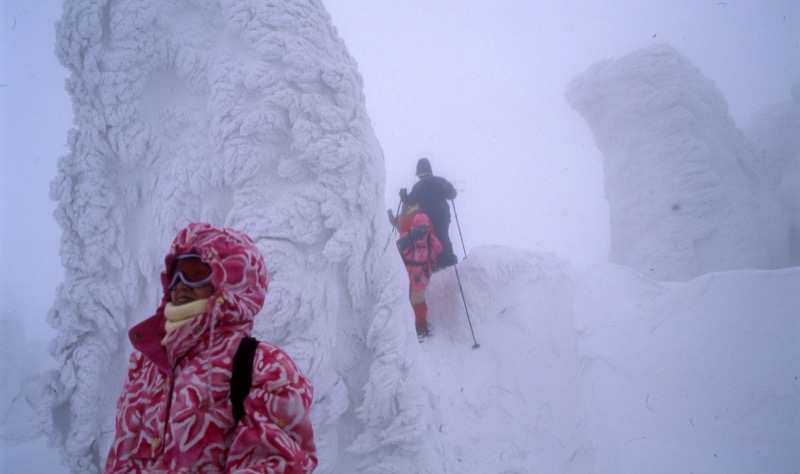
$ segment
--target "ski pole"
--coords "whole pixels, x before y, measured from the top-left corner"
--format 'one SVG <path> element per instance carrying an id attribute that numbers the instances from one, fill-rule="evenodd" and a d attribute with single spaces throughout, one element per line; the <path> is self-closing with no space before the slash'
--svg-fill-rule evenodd
<path id="1" fill-rule="evenodd" d="M 480 347 L 476 340 L 473 328 L 469 314 L 464 294 L 462 285 L 461 284 L 459 275 L 457 269 L 457 265 L 452 265 L 455 272 L 465 309 L 466 314 L 468 321 L 474 344 L 471 348 L 476 349 Z"/>
<path id="2" fill-rule="evenodd" d="M 453 207 L 454 216 L 455 218 L 459 234 L 460 239 L 462 244 L 462 248 L 464 252 L 464 259 L 468 258 L 467 257 L 467 254 L 464 242 L 463 236 L 461 230 L 459 221 L 457 216 L 456 207 L 454 201 L 455 200 L 451 200 L 451 203 Z"/>

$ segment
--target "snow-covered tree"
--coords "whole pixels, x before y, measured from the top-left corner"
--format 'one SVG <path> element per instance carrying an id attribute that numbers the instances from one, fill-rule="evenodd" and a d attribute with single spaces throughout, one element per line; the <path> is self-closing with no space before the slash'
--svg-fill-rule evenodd
<path id="1" fill-rule="evenodd" d="M 766 107 L 745 124 L 744 131 L 754 144 L 767 171 L 768 183 L 771 191 L 777 194 L 789 225 L 789 247 L 790 255 L 789 264 L 793 266 L 800 265 L 800 185 L 800 112 L 800 77 L 794 83 L 791 92 L 791 99 L 785 102 Z"/>
<path id="2" fill-rule="evenodd" d="M 670 46 L 660 45 L 636 51 L 620 59 L 601 61 L 573 80 L 567 91 L 568 102 L 586 119 L 605 158 L 605 192 L 609 203 L 611 240 L 610 261 L 628 266 L 656 279 L 685 280 L 708 272 L 744 268 L 776 268 L 788 265 L 788 241 L 785 220 L 754 148 L 730 118 L 726 101 L 714 85 L 684 56 Z"/>
<path id="3" fill-rule="evenodd" d="M 169 242 L 176 231 L 190 221 L 205 221 L 242 230 L 256 241 L 270 269 L 270 286 L 263 314 L 256 320 L 256 336 L 282 346 L 295 358 L 316 386 L 313 412 L 321 472 L 379 472 L 386 463 L 411 473 L 427 460 L 421 435 L 427 428 L 422 389 L 404 346 L 416 346 L 405 297 L 404 271 L 391 243 L 383 205 L 384 159 L 366 112 L 360 74 L 319 0 L 240 1 L 158 0 L 67 0 L 58 29 L 58 56 L 71 73 L 67 86 L 73 100 L 75 128 L 69 134 L 70 153 L 61 158 L 51 194 L 58 201 L 57 218 L 63 230 L 61 256 L 66 273 L 49 320 L 59 333 L 51 348 L 61 367 L 50 375 L 43 412 L 52 441 L 61 447 L 66 463 L 74 472 L 95 472 L 107 452 L 114 407 L 129 350 L 125 330 L 151 313 L 159 301 L 158 277 Z"/>

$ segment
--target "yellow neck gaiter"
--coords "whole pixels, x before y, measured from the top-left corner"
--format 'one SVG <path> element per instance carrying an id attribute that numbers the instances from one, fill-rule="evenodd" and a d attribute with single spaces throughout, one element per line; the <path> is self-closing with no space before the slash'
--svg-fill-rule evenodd
<path id="1" fill-rule="evenodd" d="M 208 299 L 200 299 L 182 305 L 176 306 L 171 303 L 167 303 L 164 309 L 166 336 L 162 339 L 161 344 L 165 345 L 167 337 L 175 330 L 179 327 L 189 322 L 197 316 L 205 312 Z"/>

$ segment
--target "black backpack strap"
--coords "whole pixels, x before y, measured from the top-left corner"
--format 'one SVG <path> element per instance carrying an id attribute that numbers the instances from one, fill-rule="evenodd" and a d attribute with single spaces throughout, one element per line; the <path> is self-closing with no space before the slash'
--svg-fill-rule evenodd
<path id="1" fill-rule="evenodd" d="M 240 418 L 244 415 L 244 408 L 243 403 L 251 388 L 253 363 L 256 349 L 260 341 L 250 336 L 247 336 L 242 338 L 232 363 L 232 373 L 230 383 L 230 396 L 234 421 L 238 422 Z"/>

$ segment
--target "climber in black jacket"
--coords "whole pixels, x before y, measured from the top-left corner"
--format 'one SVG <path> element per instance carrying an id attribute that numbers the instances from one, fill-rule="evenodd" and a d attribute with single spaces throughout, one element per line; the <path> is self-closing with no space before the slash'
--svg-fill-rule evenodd
<path id="1" fill-rule="evenodd" d="M 453 185 L 445 178 L 433 175 L 431 165 L 427 158 L 419 158 L 416 167 L 416 174 L 419 180 L 412 188 L 410 194 L 405 187 L 400 190 L 400 199 L 407 205 L 418 204 L 421 212 L 427 214 L 431 221 L 434 234 L 442 244 L 442 251 L 433 266 L 434 271 L 457 263 L 457 258 L 453 251 L 452 243 L 449 237 L 449 225 L 451 220 L 450 207 L 447 201 L 455 199 L 457 193 Z"/>

